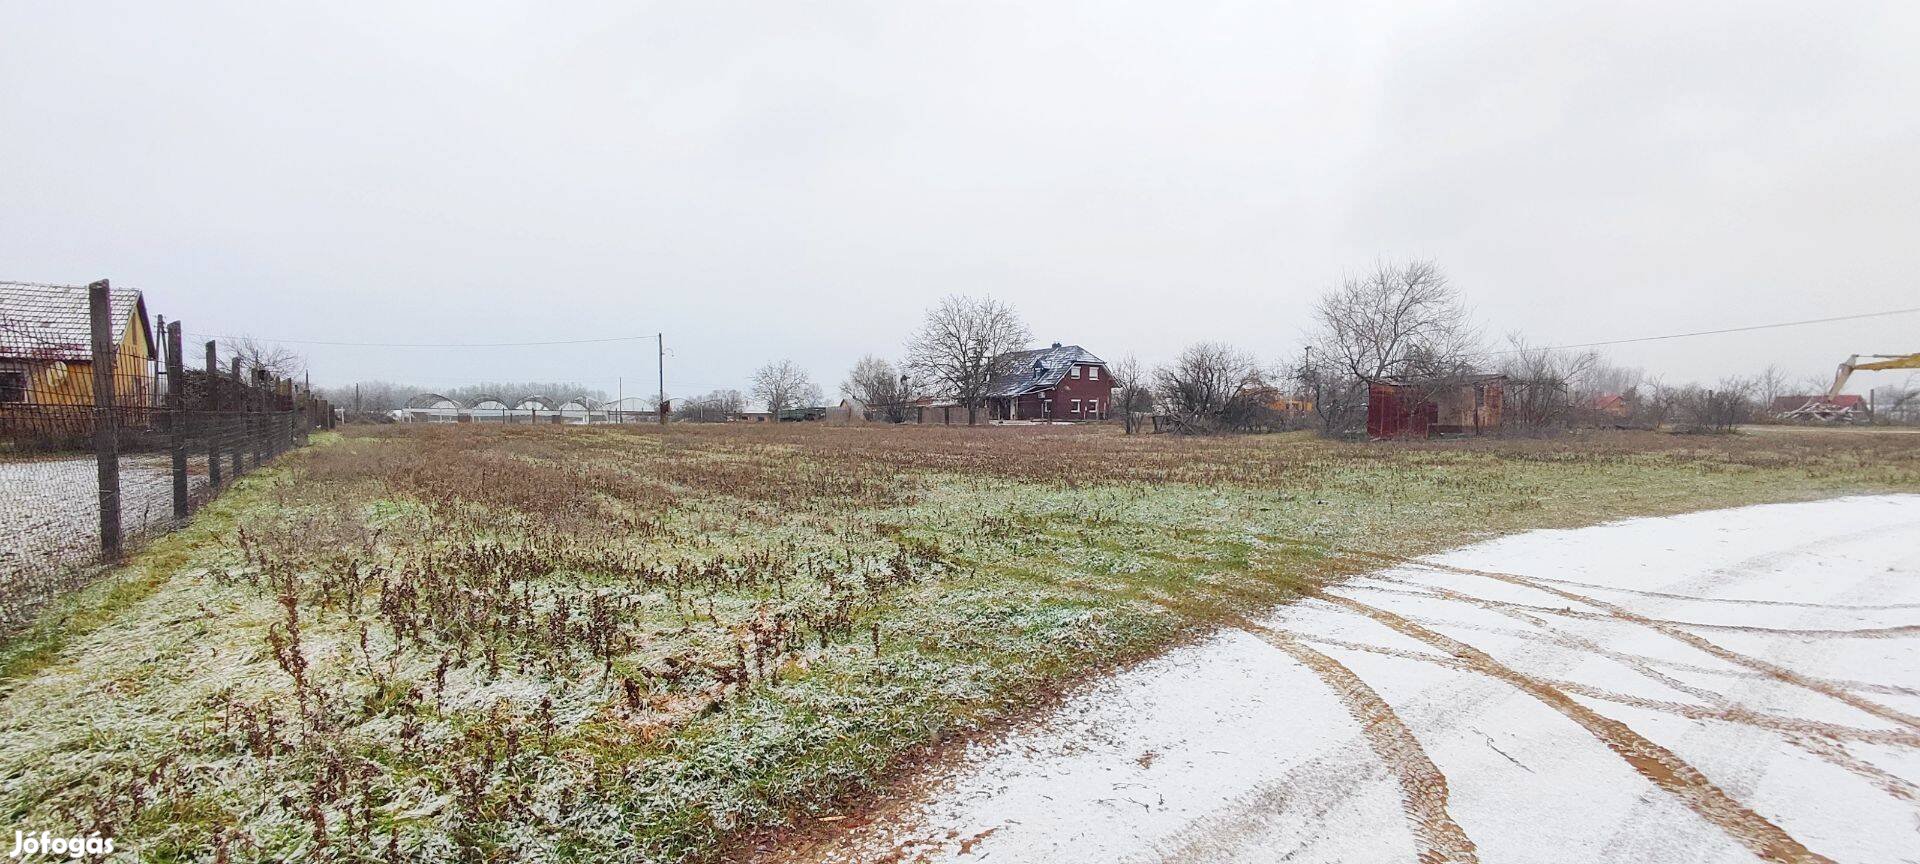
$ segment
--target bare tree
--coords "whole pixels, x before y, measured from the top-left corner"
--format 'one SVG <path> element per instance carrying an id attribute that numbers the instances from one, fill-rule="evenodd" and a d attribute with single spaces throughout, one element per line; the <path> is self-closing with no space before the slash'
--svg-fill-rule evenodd
<path id="1" fill-rule="evenodd" d="M 1755 395 L 1761 404 L 1769 406 L 1779 397 L 1793 395 L 1790 391 L 1792 385 L 1787 374 L 1776 365 L 1770 364 L 1754 380 L 1756 391 Z"/>
<path id="2" fill-rule="evenodd" d="M 977 413 L 990 382 L 996 376 L 1007 371 L 1007 354 L 1023 349 L 1031 340 L 1031 335 L 1012 307 L 993 299 L 950 295 L 927 312 L 921 329 L 914 334 L 907 345 L 908 366 L 922 386 L 931 386 L 966 406 L 969 426 L 977 423 Z"/>
<path id="3" fill-rule="evenodd" d="M 465 404 L 471 404 L 477 399 L 489 397 L 499 399 L 511 407 L 530 397 L 544 397 L 557 405 L 578 399 L 590 402 L 603 402 L 608 397 L 604 391 L 569 382 L 529 382 L 488 382 L 464 385 L 452 389 L 438 391 L 443 395 Z"/>
<path id="4" fill-rule="evenodd" d="M 1499 355 L 1501 359 L 1499 371 L 1509 378 L 1503 394 L 1501 423 L 1503 430 L 1547 430 L 1566 426 L 1572 422 L 1575 383 L 1602 362 L 1599 352 L 1556 349 L 1532 346 L 1520 333 L 1511 333 L 1507 338 L 1510 347 Z"/>
<path id="5" fill-rule="evenodd" d="M 805 371 L 790 360 L 782 360 L 762 366 L 754 375 L 750 392 L 753 398 L 765 404 L 773 419 L 778 420 L 781 413 L 791 409 L 811 407 L 821 400 L 821 389 L 812 382 Z"/>
<path id="6" fill-rule="evenodd" d="M 1365 410 L 1368 388 L 1364 382 L 1348 373 L 1343 366 L 1314 359 L 1310 350 L 1293 375 L 1302 398 L 1311 404 L 1313 412 L 1320 420 L 1322 433 L 1332 438 L 1358 431 Z"/>
<path id="7" fill-rule="evenodd" d="M 1125 434 L 1134 434 L 1138 425 L 1138 414 L 1151 413 L 1154 406 L 1152 383 L 1136 355 L 1128 354 L 1108 370 L 1113 379 L 1113 407 L 1122 414 Z"/>
<path id="8" fill-rule="evenodd" d="M 366 381 L 332 388 L 324 387 L 316 389 L 317 394 L 337 407 L 345 409 L 350 419 L 365 420 L 401 408 L 411 399 L 424 391 L 417 386 L 381 381 Z"/>
<path id="9" fill-rule="evenodd" d="M 230 356 L 240 359 L 243 369 L 255 376 L 264 373 L 276 378 L 295 378 L 305 371 L 305 357 L 285 346 L 246 336 L 242 336 L 228 341 L 223 346 Z"/>
<path id="10" fill-rule="evenodd" d="M 1916 386 L 1916 376 L 1908 376 L 1901 384 L 1873 389 L 1869 391 L 1876 419 L 1889 423 L 1912 424 L 1920 421 L 1920 386 Z"/>
<path id="11" fill-rule="evenodd" d="M 1266 390 L 1258 361 L 1249 353 L 1223 343 L 1201 342 L 1187 347 L 1171 363 L 1156 370 L 1154 377 L 1158 399 L 1183 427 L 1195 431 L 1217 431 L 1248 427 L 1264 407 L 1258 399 Z"/>
<path id="12" fill-rule="evenodd" d="M 840 387 L 842 395 L 867 407 L 881 409 L 890 422 L 902 422 L 904 418 L 904 404 L 907 400 L 905 378 L 894 364 L 887 360 L 874 355 L 866 355 L 857 361 Z"/>
<path id="13" fill-rule="evenodd" d="M 1459 295 L 1433 262 L 1413 261 L 1400 265 L 1382 262 L 1367 274 L 1346 279 L 1340 287 L 1324 294 L 1313 312 L 1319 330 L 1314 341 L 1315 353 L 1345 375 L 1370 383 L 1386 379 L 1452 375 L 1466 370 L 1477 335 Z"/>

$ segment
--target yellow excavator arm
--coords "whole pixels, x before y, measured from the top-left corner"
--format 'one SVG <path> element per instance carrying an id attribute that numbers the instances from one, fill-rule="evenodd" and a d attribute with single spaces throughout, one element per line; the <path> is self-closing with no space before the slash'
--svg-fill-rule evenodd
<path id="1" fill-rule="evenodd" d="M 1920 353 L 1905 355 L 1865 355 L 1870 362 L 1860 362 L 1862 355 L 1854 355 L 1839 366 L 1834 382 L 1826 397 L 1830 401 L 1837 397 L 1855 371 L 1867 371 L 1901 369 L 1920 369 Z"/>

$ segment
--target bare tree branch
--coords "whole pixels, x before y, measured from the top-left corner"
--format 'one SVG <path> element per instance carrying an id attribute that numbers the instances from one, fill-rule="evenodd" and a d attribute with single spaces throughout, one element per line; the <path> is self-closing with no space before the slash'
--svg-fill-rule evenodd
<path id="1" fill-rule="evenodd" d="M 992 299 L 950 295 L 927 312 L 922 328 L 911 337 L 907 347 L 909 368 L 918 382 L 962 403 L 967 409 L 969 426 L 977 422 L 977 412 L 992 378 L 1007 371 L 1005 356 L 1026 347 L 1032 336 L 1011 306 Z"/>

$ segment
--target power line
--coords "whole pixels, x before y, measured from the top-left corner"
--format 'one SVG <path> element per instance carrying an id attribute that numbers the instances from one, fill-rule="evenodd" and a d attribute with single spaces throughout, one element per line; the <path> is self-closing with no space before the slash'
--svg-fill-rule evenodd
<path id="1" fill-rule="evenodd" d="M 1782 328 L 1920 313 L 1920 307 L 1914 307 L 1876 312 L 1709 330 L 1573 344 L 1483 352 L 1472 356 L 1490 356 L 1538 351 L 1569 350 L 1638 343 Z"/>
<path id="2" fill-rule="evenodd" d="M 491 343 L 391 343 L 308 340 L 255 336 L 221 336 L 212 334 L 194 333 L 188 334 L 200 339 L 210 339 L 235 341 L 249 339 L 256 341 L 286 344 L 344 347 L 387 348 L 488 348 L 531 347 L 605 343 L 646 340 L 660 340 L 660 334 L 652 334 L 586 339 Z"/>

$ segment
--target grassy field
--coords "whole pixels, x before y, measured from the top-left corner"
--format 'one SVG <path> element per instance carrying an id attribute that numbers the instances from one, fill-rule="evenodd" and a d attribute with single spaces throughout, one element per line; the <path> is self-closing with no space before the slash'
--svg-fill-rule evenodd
<path id="1" fill-rule="evenodd" d="M 1676 436 L 1620 432 L 1541 440 L 1406 445 L 1330 443 L 1295 435 L 1202 440 L 1120 435 L 1113 428 L 849 429 L 794 425 L 749 427 L 379 428 L 326 438 L 243 482 L 195 520 L 0 649 L 0 803 L 16 827 L 69 835 L 97 830 L 151 860 L 707 860 L 747 833 L 831 813 L 925 746 L 1009 718 L 1070 681 L 1161 650 L 1234 614 L 1289 600 L 1306 583 L 1368 568 L 1360 552 L 1416 554 L 1507 531 L 1591 524 L 1616 517 L 1884 490 L 1920 490 L 1920 449 L 1909 436 Z"/>

